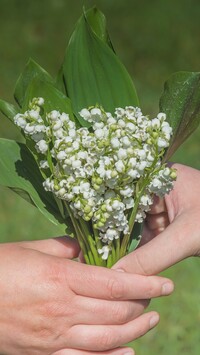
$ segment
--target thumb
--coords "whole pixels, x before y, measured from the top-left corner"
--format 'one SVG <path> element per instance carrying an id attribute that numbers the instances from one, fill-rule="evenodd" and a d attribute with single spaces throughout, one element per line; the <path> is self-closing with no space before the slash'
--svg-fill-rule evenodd
<path id="1" fill-rule="evenodd" d="M 127 272 L 136 273 L 144 275 L 153 275 L 159 273 L 164 270 L 189 256 L 193 254 L 193 248 L 191 238 L 191 231 L 192 225 L 189 225 L 187 218 L 183 213 L 175 219 L 173 223 L 168 226 L 163 232 L 146 244 L 140 247 L 133 252 L 124 257 L 115 264 L 113 268 L 116 269 L 121 269 Z"/>
<path id="2" fill-rule="evenodd" d="M 80 248 L 78 243 L 76 239 L 68 237 L 69 236 L 65 236 L 61 237 L 58 237 L 45 240 L 28 241 L 16 243 L 20 246 L 26 248 L 32 249 L 40 252 L 59 257 L 68 258 L 70 259 L 78 257 L 78 256 L 80 252 Z"/>

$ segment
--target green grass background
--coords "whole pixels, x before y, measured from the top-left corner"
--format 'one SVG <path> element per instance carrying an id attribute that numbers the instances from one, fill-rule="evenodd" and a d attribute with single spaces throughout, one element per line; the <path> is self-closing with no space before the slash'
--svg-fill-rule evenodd
<path id="1" fill-rule="evenodd" d="M 105 14 L 108 20 L 108 26 L 111 38 L 118 54 L 133 78 L 138 91 L 143 113 L 155 115 L 158 111 L 158 103 L 163 87 L 163 83 L 171 73 L 182 70 L 191 71 L 200 71 L 200 0 L 139 0 L 98 0 L 94 1 L 44 0 L 0 0 L 0 97 L 11 102 L 15 83 L 29 57 L 37 61 L 53 75 L 55 75 L 62 61 L 64 50 L 75 23 L 81 13 L 83 5 L 89 6 L 96 4 Z M 173 296 L 152 301 L 151 308 L 159 311 L 161 315 L 160 325 L 141 339 L 134 341 L 133 345 L 138 355 L 179 355 L 196 355 L 200 353 L 200 304 L 199 300 L 200 288 L 199 276 L 200 272 L 199 260 L 191 258 L 167 270 L 164 275 L 172 278 L 177 286 Z M 0 242 L 46 238 L 59 235 L 59 230 L 54 226 L 48 223 L 36 210 L 9 190 L 0 188 Z M 200 129 L 198 129 L 179 150 L 172 160 L 200 169 Z M 4 117 L 0 115 L 0 136 L 19 140 L 20 136 L 18 132 Z"/>

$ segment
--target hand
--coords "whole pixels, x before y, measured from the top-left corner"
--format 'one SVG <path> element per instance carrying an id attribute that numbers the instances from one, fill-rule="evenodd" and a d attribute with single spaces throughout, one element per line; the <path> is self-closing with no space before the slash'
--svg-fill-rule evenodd
<path id="1" fill-rule="evenodd" d="M 162 200 L 157 198 L 150 212 L 147 216 L 144 232 L 144 238 L 142 238 L 142 246 L 130 254 L 119 261 L 113 268 L 120 268 L 126 271 L 146 275 L 151 275 L 156 274 L 182 260 L 190 256 L 200 256 L 200 171 L 194 169 L 180 164 L 174 164 L 173 167 L 177 169 L 177 180 L 174 185 L 174 189 Z"/>
<path id="2" fill-rule="evenodd" d="M 144 334 L 158 322 L 158 316 L 155 311 L 140 315 L 149 302 L 144 299 L 167 294 L 165 285 L 169 285 L 172 291 L 173 286 L 170 280 L 158 277 L 149 277 L 129 274 L 94 266 L 90 266 L 66 259 L 76 257 L 80 251 L 75 241 L 65 238 L 57 238 L 52 240 L 19 243 L 1 244 L 0 249 L 0 347 L 0 352 L 7 355 L 64 354 L 76 355 L 81 354 L 91 354 L 95 351 L 103 351 L 117 347 L 132 340 Z M 115 349 L 109 353 L 103 352 L 101 353 L 117 355 L 126 353 L 124 349 Z M 143 298 L 143 301 L 136 301 Z"/>

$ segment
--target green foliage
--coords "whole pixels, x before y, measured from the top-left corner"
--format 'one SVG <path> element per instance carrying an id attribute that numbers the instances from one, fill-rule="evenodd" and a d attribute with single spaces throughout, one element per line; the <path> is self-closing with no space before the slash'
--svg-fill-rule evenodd
<path id="1" fill-rule="evenodd" d="M 165 159 L 168 160 L 174 153 L 178 148 L 194 131 L 198 126 L 200 122 L 200 73 L 188 72 L 179 72 L 173 74 L 164 85 L 164 91 L 161 97 L 160 102 L 160 108 L 161 112 L 165 112 L 167 115 L 167 119 L 173 129 L 173 136 L 169 147 L 166 153 Z"/>
<path id="2" fill-rule="evenodd" d="M 96 7 L 94 7 L 84 12 L 85 18 L 87 22 L 90 27 L 91 31 L 93 31 L 96 36 L 98 36 L 101 41 L 110 46 L 112 50 L 114 50 L 108 33 L 106 25 L 106 19 L 103 13 L 99 11 Z"/>
<path id="3" fill-rule="evenodd" d="M 35 78 L 40 79 L 38 80 L 43 80 L 48 83 L 48 82 L 53 83 L 53 80 L 49 74 L 40 66 L 34 61 L 30 58 L 24 70 L 21 74 L 18 79 L 15 87 L 14 96 L 16 100 L 20 107 L 24 106 L 23 105 L 26 94 L 27 89 L 31 81 Z"/>
<path id="4" fill-rule="evenodd" d="M 0 100 L 0 112 L 13 122 L 13 119 L 14 117 L 18 112 L 17 108 L 13 105 L 1 99 Z"/>
<path id="5" fill-rule="evenodd" d="M 37 207 L 44 216 L 53 223 L 60 226 L 62 231 L 65 232 L 65 225 L 55 201 L 52 194 L 46 192 L 41 184 L 43 180 L 34 158 L 26 147 L 26 145 L 2 138 L 0 141 L 0 172 L 1 170 L 0 179 L 0 185 L 8 187 L 25 199 L 27 201 Z"/>
<path id="6" fill-rule="evenodd" d="M 45 102 L 43 108 L 44 106 L 44 111 L 47 113 L 53 110 L 57 110 L 61 112 L 64 112 L 69 114 L 71 120 L 74 120 L 74 116 L 72 111 L 71 102 L 69 98 L 55 87 L 55 86 L 50 83 L 46 81 L 44 81 L 38 78 L 33 78 L 35 79 L 32 79 L 27 88 L 25 97 L 23 103 L 23 111 L 26 111 L 28 109 L 28 105 L 31 100 L 35 97 L 40 97 L 44 98 Z"/>
<path id="7" fill-rule="evenodd" d="M 101 106 L 109 112 L 113 112 L 115 107 L 124 107 L 128 105 L 138 106 L 138 98 L 132 80 L 124 67 L 116 55 L 107 43 L 107 37 L 104 18 L 102 14 L 95 8 L 89 11 L 87 18 L 87 13 L 82 15 L 69 42 L 66 53 L 63 65 L 63 72 L 68 94 L 72 102 L 73 109 L 81 124 L 87 126 L 88 125 L 78 114 L 81 109 L 85 107 L 95 106 L 97 104 Z"/>
<path id="8" fill-rule="evenodd" d="M 66 56 L 64 60 L 63 66 L 58 75 L 56 81 L 40 66 L 34 61 L 30 59 L 18 80 L 15 88 L 14 97 L 24 113 L 29 107 L 29 102 L 35 97 L 43 97 L 45 102 L 44 107 L 45 114 L 55 109 L 69 114 L 71 119 L 74 120 L 70 99 L 72 100 L 73 108 L 82 125 L 86 125 L 85 121 L 78 116 L 79 110 L 85 107 L 97 104 L 101 105 L 109 111 L 113 111 L 115 107 L 127 105 L 138 105 L 137 96 L 133 84 L 127 72 L 111 48 L 111 43 L 108 36 L 105 24 L 105 17 L 95 7 L 84 14 L 79 21 L 68 47 Z M 37 167 L 37 155 L 32 143 L 27 138 L 27 147 L 32 151 L 33 155 L 30 154 L 24 145 L 20 145 L 13 141 L 5 140 L 1 142 L 2 147 L 0 154 L 2 175 L 0 181 L 3 186 L 8 186 L 29 202 L 33 203 L 49 220 L 57 224 L 65 222 L 67 228 L 71 229 L 71 222 L 67 218 L 61 202 L 56 201 L 64 220 L 60 221 L 57 217 L 58 211 L 52 208 L 55 204 L 55 199 L 51 197 L 53 201 L 49 201 L 49 195 L 44 190 L 42 184 L 43 179 Z M 0 100 L 0 110 L 12 120 L 17 111 L 13 106 Z M 70 100 L 66 95 L 56 88 L 56 84 L 62 90 L 65 88 L 61 82 L 64 78 Z M 9 169 L 13 171 L 13 175 L 9 173 Z M 47 198 L 44 204 L 45 195 Z M 20 168 L 15 169 L 15 165 Z M 21 175 L 23 170 L 23 180 Z M 122 91 L 119 91 L 119 86 Z"/>

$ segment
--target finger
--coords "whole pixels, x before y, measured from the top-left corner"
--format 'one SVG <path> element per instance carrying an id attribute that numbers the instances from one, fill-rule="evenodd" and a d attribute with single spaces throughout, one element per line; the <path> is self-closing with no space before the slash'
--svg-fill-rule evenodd
<path id="1" fill-rule="evenodd" d="M 83 254 L 82 250 L 81 250 L 78 256 L 78 258 L 79 262 L 84 263 L 85 263 L 84 255 Z"/>
<path id="2" fill-rule="evenodd" d="M 151 240 L 157 235 L 156 232 L 157 231 L 153 231 L 149 229 L 147 224 L 145 220 L 143 225 L 142 232 L 142 237 L 138 246 L 138 248 L 139 248 L 143 245 L 147 243 Z"/>
<path id="3" fill-rule="evenodd" d="M 115 270 L 111 270 L 104 268 L 95 266 L 91 266 L 74 262 L 68 265 L 67 280 L 68 284 L 74 293 L 79 295 L 103 299 L 126 300 L 131 300 L 146 299 L 159 296 L 164 295 L 163 291 L 165 284 L 169 284 L 173 286 L 171 280 L 155 276 L 149 277 L 128 273 L 119 272 Z"/>
<path id="4" fill-rule="evenodd" d="M 151 207 L 150 212 L 149 210 L 148 214 L 158 214 L 164 212 L 168 211 L 167 210 L 165 202 L 165 199 L 163 198 L 159 198 L 158 196 L 154 196 L 154 201 L 152 206 Z"/>
<path id="5" fill-rule="evenodd" d="M 142 314 L 149 303 L 149 300 L 137 301 L 110 301 L 91 298 L 79 296 L 75 296 L 74 302 L 77 311 L 75 317 L 75 324 L 83 324 L 106 325 L 123 324 L 128 322 L 136 318 Z"/>
<path id="6" fill-rule="evenodd" d="M 169 220 L 167 212 L 162 212 L 158 214 L 147 214 L 145 222 L 146 222 L 149 229 L 152 230 L 159 230 L 161 231 L 165 229 L 169 224 Z"/>
<path id="7" fill-rule="evenodd" d="M 76 348 L 85 350 L 104 351 L 110 349 L 116 348 L 123 344 L 127 343 L 145 334 L 146 333 L 159 322 L 159 315 L 155 312 L 149 312 L 141 316 L 130 322 L 123 325 L 106 326 L 104 325 L 76 325 L 71 328 L 68 332 L 68 346 L 73 348 L 73 344 L 76 344 Z"/>
<path id="8" fill-rule="evenodd" d="M 117 262 L 117 264 L 113 267 L 123 269 L 124 271 L 146 275 L 151 275 L 156 274 L 164 270 L 178 262 L 189 256 L 193 253 L 194 244 L 192 241 L 194 230 L 193 222 L 191 222 L 193 219 L 187 215 L 182 214 L 160 234 L 149 242 L 123 258 Z M 190 231 L 190 237 L 188 234 Z"/>
<path id="9" fill-rule="evenodd" d="M 163 213 L 155 214 L 147 214 L 143 227 L 142 233 L 142 237 L 140 242 L 139 247 L 147 243 L 154 238 L 159 234 L 165 230 L 169 224 L 169 220 L 168 215 L 166 212 L 161 212 Z"/>
<path id="10" fill-rule="evenodd" d="M 78 243 L 76 239 L 71 238 L 67 236 L 62 236 L 64 237 L 58 237 L 45 240 L 19 242 L 18 245 L 23 247 L 39 251 L 50 255 L 67 258 L 71 259 L 72 258 L 78 257 L 80 250 L 79 244 Z"/>
<path id="11" fill-rule="evenodd" d="M 99 352 L 93 351 L 87 351 L 72 349 L 64 349 L 52 354 L 53 355 L 134 355 L 135 353 L 132 348 L 124 347 L 122 348 L 115 349 L 108 351 Z"/>

